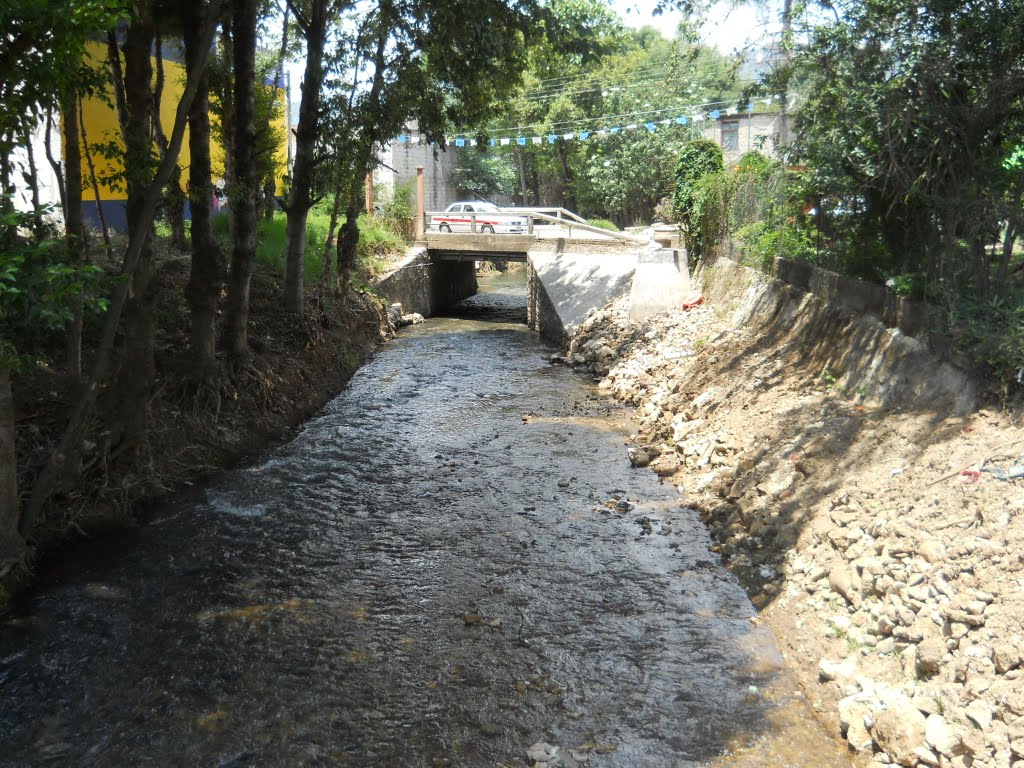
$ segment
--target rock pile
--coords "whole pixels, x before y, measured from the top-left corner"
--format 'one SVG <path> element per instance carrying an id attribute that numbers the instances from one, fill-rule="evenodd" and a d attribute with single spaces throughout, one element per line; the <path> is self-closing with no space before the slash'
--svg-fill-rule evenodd
<path id="1" fill-rule="evenodd" d="M 1024 768 L 1024 481 L 1013 476 L 1024 461 L 1024 437 L 1010 416 L 983 410 L 959 420 L 937 413 L 896 411 L 873 404 L 866 394 L 837 387 L 840 372 L 813 370 L 800 350 L 808 344 L 847 344 L 847 339 L 759 338 L 755 331 L 733 328 L 713 301 L 687 311 L 661 315 L 640 326 L 629 326 L 622 302 L 591 313 L 574 334 L 565 361 L 598 376 L 602 390 L 636 407 L 640 425 L 627 457 L 635 467 L 648 467 L 684 492 L 715 534 L 716 548 L 773 628 L 808 696 L 866 765 Z"/>

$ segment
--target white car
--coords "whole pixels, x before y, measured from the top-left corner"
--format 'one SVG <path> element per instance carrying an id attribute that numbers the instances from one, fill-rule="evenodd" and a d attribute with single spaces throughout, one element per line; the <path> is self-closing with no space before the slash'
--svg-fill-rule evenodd
<path id="1" fill-rule="evenodd" d="M 431 217 L 430 226 L 441 232 L 472 232 L 474 218 L 477 233 L 486 234 L 500 233 L 505 234 L 521 234 L 527 232 L 527 223 L 524 215 L 503 211 L 493 204 L 484 202 L 454 202 L 444 212 Z"/>

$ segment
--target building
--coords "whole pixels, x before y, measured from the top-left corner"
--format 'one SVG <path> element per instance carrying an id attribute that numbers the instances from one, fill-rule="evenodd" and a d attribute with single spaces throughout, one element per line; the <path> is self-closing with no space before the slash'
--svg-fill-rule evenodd
<path id="1" fill-rule="evenodd" d="M 112 92 L 82 99 L 82 117 L 84 125 L 82 169 L 86 188 L 83 192 L 83 215 L 86 221 L 97 228 L 101 225 L 98 210 L 102 206 L 105 221 L 110 228 L 119 231 L 127 230 L 127 192 L 123 180 L 123 167 L 120 160 L 123 144 Z M 165 134 L 169 137 L 173 127 L 177 106 L 183 93 L 186 80 L 183 51 L 179 46 L 165 42 L 162 48 L 164 83 L 159 117 Z M 281 112 L 279 127 L 281 139 L 275 155 L 280 170 L 276 183 L 277 190 L 284 188 L 284 177 L 287 173 L 288 148 L 285 138 L 289 135 L 287 106 Z M 224 176 L 225 148 L 211 136 L 211 150 L 214 181 Z M 86 57 L 91 66 L 98 68 L 106 67 L 107 49 L 103 43 L 90 43 L 87 47 Z M 182 186 L 188 190 L 190 150 L 187 128 L 178 162 L 183 171 Z M 267 80 L 267 86 L 276 86 L 282 105 L 286 102 L 285 84 Z M 99 190 L 98 202 L 92 188 L 88 160 L 92 161 Z M 83 155 L 87 146 L 90 155 L 88 159 Z M 155 74 L 158 61 L 154 57 L 153 64 Z"/>
<path id="2" fill-rule="evenodd" d="M 776 111 L 763 113 L 751 112 L 738 112 L 732 115 L 723 113 L 715 119 L 705 121 L 702 131 L 702 136 L 713 141 L 722 147 L 725 164 L 729 165 L 737 162 L 740 156 L 749 151 L 757 151 L 769 157 L 777 158 L 779 147 L 782 141 L 782 120 L 789 120 L 790 116 Z"/>
<path id="3" fill-rule="evenodd" d="M 386 144 L 379 157 L 380 164 L 374 172 L 374 184 L 378 196 L 391 194 L 397 186 L 407 186 L 415 193 L 417 167 L 424 167 L 424 203 L 426 211 L 441 211 L 458 198 L 458 189 L 451 179 L 458 164 L 459 147 L 449 145 L 443 149 L 437 145 L 427 144 L 419 134 L 416 123 L 410 123 L 405 134 Z"/>

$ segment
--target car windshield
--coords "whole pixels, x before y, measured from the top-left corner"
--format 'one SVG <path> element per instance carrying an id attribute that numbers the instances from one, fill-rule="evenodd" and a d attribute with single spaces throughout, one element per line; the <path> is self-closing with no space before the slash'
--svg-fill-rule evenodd
<path id="1" fill-rule="evenodd" d="M 494 212 L 498 211 L 497 207 L 491 204 L 487 203 L 475 203 L 474 206 L 476 211 L 483 212 Z"/>

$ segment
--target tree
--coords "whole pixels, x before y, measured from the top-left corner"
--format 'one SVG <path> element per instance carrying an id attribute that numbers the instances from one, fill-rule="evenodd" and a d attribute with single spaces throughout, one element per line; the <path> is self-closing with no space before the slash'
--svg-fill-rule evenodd
<path id="1" fill-rule="evenodd" d="M 196 80 L 196 93 L 188 117 L 190 158 L 189 181 L 189 198 L 192 217 L 191 232 L 192 254 L 189 280 L 186 291 L 191 313 L 191 350 L 194 372 L 198 380 L 206 378 L 215 367 L 217 303 L 224 274 L 223 258 L 212 228 L 212 210 L 213 190 L 210 143 L 211 129 L 209 113 L 210 91 L 209 75 L 205 68 L 199 69 L 201 40 L 199 36 L 206 7 L 205 0 L 185 5 L 182 20 L 186 75 Z"/>
<path id="2" fill-rule="evenodd" d="M 416 119 L 420 130 L 430 139 L 441 143 L 454 126 L 481 124 L 499 111 L 502 96 L 517 82 L 525 68 L 525 44 L 542 32 L 537 20 L 546 18 L 543 9 L 535 2 L 504 2 L 500 0 L 456 0 L 443 4 L 426 4 L 408 0 L 384 0 L 378 4 L 354 7 L 346 17 L 346 28 L 355 32 L 341 38 L 331 61 L 331 79 L 342 90 L 333 101 L 329 134 L 345 137 L 340 143 L 323 136 L 322 153 L 326 156 L 344 146 L 344 180 L 340 180 L 346 219 L 338 239 L 338 263 L 341 280 L 354 265 L 358 233 L 355 221 L 362 206 L 363 180 L 375 165 L 378 148 L 402 131 L 409 120 Z"/>
<path id="3" fill-rule="evenodd" d="M 98 395 L 101 381 L 106 375 L 123 313 L 146 242 L 150 235 L 155 214 L 161 198 L 163 189 L 171 175 L 183 142 L 187 119 L 198 85 L 197 80 L 190 77 L 186 81 L 183 93 L 176 110 L 173 127 L 169 137 L 169 148 L 156 170 L 129 225 L 129 241 L 122 261 L 121 276 L 111 294 L 92 366 L 60 440 L 33 484 L 30 498 L 20 517 L 19 532 L 23 538 L 28 538 L 46 502 L 57 488 L 69 467 L 76 467 L 79 460 L 84 433 Z M 201 28 L 195 72 L 201 72 L 206 68 L 222 0 L 212 0 Z"/>
<path id="4" fill-rule="evenodd" d="M 740 94 L 735 81 L 736 63 L 681 36 L 669 41 L 653 28 L 625 32 L 615 16 L 605 17 L 607 9 L 588 2 L 554 3 L 552 14 L 564 13 L 566 25 L 588 7 L 591 51 L 582 42 L 563 51 L 541 42 L 530 51 L 530 68 L 523 85 L 502 116 L 487 127 L 501 137 L 500 125 L 514 125 L 519 135 L 540 135 L 544 141 L 515 149 L 520 175 L 520 188 L 538 200 L 573 207 L 585 215 L 613 218 L 624 224 L 653 218 L 655 205 L 671 193 L 673 160 L 683 142 L 696 135 L 692 125 L 679 126 L 672 118 L 690 114 L 708 103 L 737 102 Z M 562 139 L 566 132 L 574 138 Z"/>
<path id="5" fill-rule="evenodd" d="M 675 175 L 674 210 L 679 219 L 690 259 L 701 260 L 715 243 L 706 238 L 707 228 L 704 219 L 709 210 L 703 197 L 705 190 L 703 184 L 708 178 L 721 173 L 724 169 L 722 149 L 714 142 L 707 139 L 696 139 L 684 144 L 676 163 Z"/>
<path id="6" fill-rule="evenodd" d="M 52 242 L 28 242 L 23 234 L 28 224 L 38 237 L 44 234 L 37 225 L 45 212 L 37 207 L 28 218 L 13 211 L 10 155 L 15 146 L 24 141 L 36 123 L 60 101 L 69 117 L 73 116 L 79 88 L 86 84 L 81 63 L 86 41 L 123 16 L 124 4 L 94 0 L 43 0 L 34 3 L 4 4 L 0 9 L 0 26 L 4 31 L 5 47 L 0 53 L 0 575 L 4 575 L 18 558 L 28 531 L 19 512 L 20 493 L 17 484 L 15 425 L 10 373 L 25 362 L 23 351 L 18 349 L 17 321 L 27 322 L 34 317 L 33 327 L 70 323 L 80 299 L 88 271 L 70 268 Z M 68 220 L 67 253 L 80 254 L 81 230 L 73 212 Z M 77 347 L 71 341 L 68 351 L 73 355 Z M 74 143 L 74 127 L 70 127 L 70 143 Z M 69 159 L 71 167 L 77 159 L 77 153 Z"/>
<path id="7" fill-rule="evenodd" d="M 324 81 L 324 53 L 328 38 L 328 28 L 342 7 L 349 4 L 335 0 L 287 0 L 305 43 L 306 63 L 302 82 L 298 125 L 295 132 L 295 156 L 291 176 L 290 192 L 285 207 L 287 214 L 287 240 L 285 266 L 285 305 L 288 311 L 301 315 L 303 311 L 304 277 L 304 258 L 306 243 L 306 226 L 309 211 L 313 204 L 312 194 L 316 163 L 317 141 L 322 129 L 321 98 Z"/>
<path id="8" fill-rule="evenodd" d="M 509 195 L 513 192 L 516 180 L 516 172 L 507 157 L 493 153 L 489 153 L 483 148 L 466 147 L 459 155 L 458 164 L 452 175 L 452 180 L 458 187 L 461 194 L 486 198 Z"/>
<path id="9" fill-rule="evenodd" d="M 812 182 L 819 196 L 844 199 L 844 208 L 858 211 L 851 223 L 865 233 L 878 232 L 888 255 L 881 263 L 876 258 L 866 265 L 868 273 L 884 277 L 886 272 L 921 273 L 932 291 L 953 292 L 966 289 L 982 301 L 999 287 L 993 279 L 1005 269 L 1002 253 L 991 253 L 987 247 L 1009 220 L 1015 175 L 1003 166 L 1008 153 L 1007 139 L 1024 129 L 1024 38 L 1018 33 L 1024 23 L 1024 5 L 1014 0 L 925 1 L 881 0 L 870 3 L 836 2 L 834 19 L 817 27 L 809 45 L 795 51 L 794 66 L 810 74 L 806 99 L 796 118 L 794 155 L 812 168 Z"/>
<path id="10" fill-rule="evenodd" d="M 225 343 L 228 353 L 238 362 L 249 357 L 247 329 L 249 312 L 249 287 L 256 245 L 258 171 L 256 165 L 256 93 L 255 78 L 258 10 L 259 0 L 235 0 L 231 20 L 233 63 L 233 112 L 231 162 L 233 175 L 229 191 L 232 240 L 233 244 L 228 285 L 228 295 L 225 322 Z"/>

